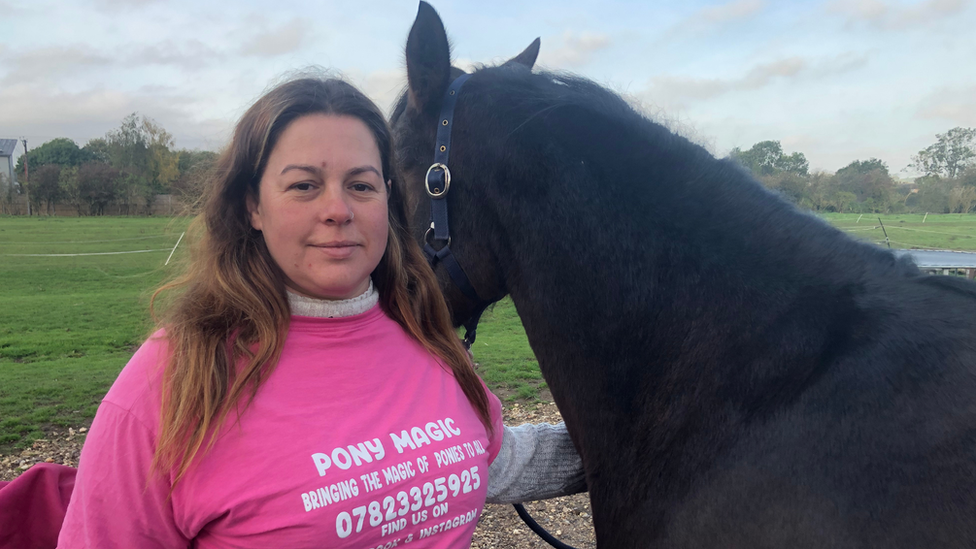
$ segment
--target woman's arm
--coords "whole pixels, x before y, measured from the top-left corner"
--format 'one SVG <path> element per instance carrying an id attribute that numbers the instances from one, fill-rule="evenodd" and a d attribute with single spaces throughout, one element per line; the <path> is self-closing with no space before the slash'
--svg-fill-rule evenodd
<path id="1" fill-rule="evenodd" d="M 516 503 L 550 498 L 578 493 L 587 490 L 582 463 L 563 423 L 554 425 L 543 424 L 526 424 L 516 427 L 505 427 L 500 451 L 489 467 L 487 503 Z"/>
<path id="2" fill-rule="evenodd" d="M 58 548 L 125 548 L 168 549 L 189 547 L 189 541 L 181 533 L 174 520 L 173 503 L 169 496 L 169 481 L 149 472 L 154 452 L 155 440 L 151 432 L 129 412 L 108 401 L 102 401 L 81 454 L 75 485 L 58 540 Z"/>

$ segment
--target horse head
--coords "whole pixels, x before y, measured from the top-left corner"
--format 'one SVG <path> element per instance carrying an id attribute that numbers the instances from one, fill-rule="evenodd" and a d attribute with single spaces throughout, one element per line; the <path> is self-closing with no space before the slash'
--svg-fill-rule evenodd
<path id="1" fill-rule="evenodd" d="M 455 324 L 461 324 L 473 314 L 480 305 L 497 301 L 508 294 L 500 255 L 505 255 L 505 237 L 485 197 L 485 178 L 489 173 L 481 168 L 485 163 L 476 157 L 484 152 L 484 142 L 479 141 L 484 134 L 469 123 L 471 110 L 467 100 L 461 97 L 456 112 L 457 129 L 452 131 L 452 146 L 448 165 L 453 183 L 446 195 L 450 222 L 450 247 L 478 296 L 477 301 L 465 295 L 453 282 L 445 269 L 435 269 L 449 304 Z M 466 72 L 451 65 L 448 39 L 441 19 L 429 4 L 420 1 L 420 7 L 406 44 L 406 60 L 409 86 L 397 104 L 391 119 L 397 146 L 397 158 L 406 192 L 408 212 L 415 237 L 423 247 L 429 235 L 431 204 L 425 185 L 425 177 L 433 159 L 440 112 L 446 92 L 452 81 Z M 531 71 L 539 51 L 540 42 L 537 38 L 521 53 L 500 66 L 486 69 Z"/>

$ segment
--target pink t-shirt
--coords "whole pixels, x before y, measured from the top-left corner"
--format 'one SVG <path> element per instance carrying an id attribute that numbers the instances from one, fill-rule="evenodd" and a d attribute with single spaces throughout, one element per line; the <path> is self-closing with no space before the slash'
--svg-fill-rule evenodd
<path id="1" fill-rule="evenodd" d="M 157 334 L 137 351 L 101 404 L 82 452 L 76 484 L 57 547 L 322 548 L 371 548 L 382 547 L 453 548 L 468 547 L 485 499 L 488 466 L 499 450 L 503 429 L 499 399 L 490 395 L 494 436 L 490 438 L 453 376 L 377 306 L 364 314 L 334 320 L 294 316 L 280 363 L 238 420 L 232 414 L 211 451 L 197 460 L 167 500 L 171 478 L 147 477 L 159 427 L 161 367 L 168 357 L 168 343 Z"/>

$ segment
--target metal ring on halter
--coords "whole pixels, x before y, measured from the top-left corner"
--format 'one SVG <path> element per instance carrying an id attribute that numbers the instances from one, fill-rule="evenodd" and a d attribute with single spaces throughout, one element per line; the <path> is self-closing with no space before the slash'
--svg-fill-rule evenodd
<path id="1" fill-rule="evenodd" d="M 444 163 L 434 163 L 429 168 L 425 176 L 425 184 L 428 195 L 432 198 L 440 198 L 447 194 L 450 187 L 451 175 L 449 168 Z M 444 190 L 437 192 L 432 192 L 429 178 L 433 170 L 440 169 L 444 171 Z"/>
<path id="2" fill-rule="evenodd" d="M 432 226 L 427 229 L 425 233 L 424 240 L 427 244 L 430 244 L 430 236 L 433 232 L 434 230 L 433 223 Z M 446 246 L 450 246 L 451 241 L 451 237 L 449 235 L 448 237 Z"/>

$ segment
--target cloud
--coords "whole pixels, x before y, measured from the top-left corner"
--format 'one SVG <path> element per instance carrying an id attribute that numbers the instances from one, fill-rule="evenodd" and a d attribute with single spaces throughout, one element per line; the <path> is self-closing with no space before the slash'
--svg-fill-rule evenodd
<path id="1" fill-rule="evenodd" d="M 686 38 L 690 35 L 700 35 L 712 32 L 717 29 L 747 20 L 761 12 L 766 6 L 765 0 L 736 0 L 725 4 L 701 8 L 678 22 L 656 39 L 660 42 L 670 42 L 679 38 Z"/>
<path id="2" fill-rule="evenodd" d="M 858 53 L 850 52 L 846 52 L 824 60 L 812 67 L 810 75 L 817 78 L 841 74 L 857 70 L 867 65 L 874 52 L 862 52 Z"/>
<path id="3" fill-rule="evenodd" d="M 406 86 L 407 78 L 405 69 L 398 69 L 374 71 L 364 75 L 352 72 L 346 73 L 346 78 L 369 97 L 387 114 L 391 113 L 393 105 Z"/>
<path id="4" fill-rule="evenodd" d="M 805 70 L 809 68 L 809 61 L 799 57 L 791 57 L 756 66 L 749 70 L 744 77 L 737 81 L 732 82 L 734 89 L 754 89 L 763 87 L 767 85 L 776 78 L 791 78 L 796 76 Z"/>
<path id="5" fill-rule="evenodd" d="M 28 11 L 22 6 L 5 0 L 0 0 L 0 13 L 4 14 L 5 18 L 8 19 L 8 24 L 10 16 L 22 15 Z"/>
<path id="6" fill-rule="evenodd" d="M 715 98 L 728 93 L 760 89 L 770 85 L 777 81 L 789 81 L 803 78 L 818 79 L 855 70 L 866 64 L 868 56 L 849 53 L 816 61 L 800 57 L 792 57 L 780 59 L 754 66 L 740 77 L 727 79 L 678 76 L 658 76 L 651 79 L 648 89 L 639 94 L 644 101 L 671 108 L 682 108 L 691 103 Z"/>
<path id="7" fill-rule="evenodd" d="M 0 90 L 0 113 L 5 125 L 15 126 L 28 124 L 44 126 L 62 122 L 67 125 L 99 119 L 110 118 L 114 121 L 132 110 L 133 102 L 126 94 L 113 90 L 100 89 L 76 93 L 53 91 L 44 93 L 41 86 L 22 84 L 8 87 Z"/>
<path id="8" fill-rule="evenodd" d="M 120 48 L 124 50 L 133 50 L 133 53 L 124 58 L 125 65 L 133 67 L 139 67 L 147 65 L 166 65 L 175 66 L 187 69 L 197 69 L 212 65 L 221 61 L 227 56 L 199 40 L 192 39 L 176 44 L 170 40 L 149 46 L 134 48 Z"/>
<path id="9" fill-rule="evenodd" d="M 242 54 L 261 57 L 272 57 L 286 54 L 299 50 L 304 43 L 309 33 L 309 26 L 303 19 L 296 17 L 266 32 L 257 33 L 246 39 L 240 50 Z"/>
<path id="10" fill-rule="evenodd" d="M 19 54 L 6 50 L 0 52 L 0 57 L 9 68 L 6 74 L 0 79 L 0 83 L 6 85 L 21 82 L 49 82 L 71 75 L 84 72 L 94 67 L 106 66 L 112 64 L 112 59 L 85 46 L 53 46 L 31 50 Z"/>
<path id="11" fill-rule="evenodd" d="M 738 0 L 723 5 L 706 7 L 693 14 L 689 19 L 692 20 L 702 20 L 713 24 L 729 22 L 748 17 L 760 11 L 765 5 L 764 0 Z"/>
<path id="12" fill-rule="evenodd" d="M 121 9 L 139 9 L 154 4 L 163 3 L 164 0 L 96 0 L 95 3 L 96 7 L 103 10 L 114 11 Z"/>
<path id="13" fill-rule="evenodd" d="M 197 40 L 189 40 L 178 46 L 169 41 L 149 46 L 129 45 L 116 48 L 109 54 L 80 44 L 35 49 L 17 53 L 6 47 L 0 47 L 0 66 L 8 67 L 6 74 L 0 73 L 0 84 L 7 85 L 21 83 L 62 82 L 68 77 L 88 74 L 94 69 L 140 68 L 149 65 L 169 65 L 191 70 L 215 64 L 226 58 L 223 54 Z"/>
<path id="14" fill-rule="evenodd" d="M 579 67 L 589 63 L 594 53 L 610 46 L 611 40 L 607 35 L 599 33 L 585 32 L 576 33 L 571 31 L 567 31 L 554 40 L 557 46 L 550 48 L 546 46 L 548 39 L 543 39 L 539 59 L 539 63 L 550 67 L 562 69 Z"/>
<path id="15" fill-rule="evenodd" d="M 793 78 L 807 69 L 809 62 L 803 58 L 793 57 L 755 66 L 744 75 L 734 79 L 699 78 L 676 76 L 662 76 L 651 78 L 651 90 L 646 93 L 652 96 L 676 99 L 683 103 L 692 100 L 706 100 L 734 91 L 758 89 L 768 85 L 777 78 Z"/>
<path id="16" fill-rule="evenodd" d="M 133 112 L 138 112 L 157 121 L 174 136 L 178 147 L 199 147 L 218 148 L 226 142 L 233 124 L 232 120 L 201 119 L 193 115 L 194 98 L 176 92 L 172 89 L 155 87 L 129 92 L 102 88 L 76 92 L 52 90 L 43 85 L 18 84 L 0 88 L 0 135 L 28 135 L 37 141 L 35 145 L 56 137 L 68 137 L 82 145 L 92 138 L 99 137 L 118 126 L 123 117 Z"/>
<path id="17" fill-rule="evenodd" d="M 922 119 L 946 121 L 949 126 L 976 127 L 976 86 L 971 86 L 967 88 L 943 88 L 929 95 L 921 101 L 917 110 L 915 116 Z"/>
<path id="18" fill-rule="evenodd" d="M 892 30 L 922 26 L 945 19 L 962 11 L 967 7 L 972 4 L 972 0 L 926 0 L 913 5 L 898 5 L 888 4 L 878 0 L 835 0 L 826 5 L 829 12 L 840 14 L 846 17 L 848 24 L 855 25 L 864 24 L 885 30 Z"/>

